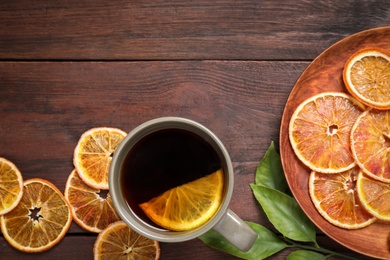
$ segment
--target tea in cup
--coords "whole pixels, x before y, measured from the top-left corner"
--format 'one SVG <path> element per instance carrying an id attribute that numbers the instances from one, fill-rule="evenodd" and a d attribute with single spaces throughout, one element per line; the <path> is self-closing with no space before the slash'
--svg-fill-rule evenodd
<path id="1" fill-rule="evenodd" d="M 137 232 L 146 237 L 163 242 L 180 242 L 195 238 L 213 228 L 239 249 L 243 251 L 249 250 L 258 236 L 250 227 L 228 208 L 232 194 L 234 178 L 231 160 L 221 141 L 208 129 L 202 125 L 191 120 L 177 117 L 164 117 L 149 121 L 137 127 L 126 136 L 115 151 L 111 164 L 109 176 L 109 187 L 114 205 L 121 219 Z"/>

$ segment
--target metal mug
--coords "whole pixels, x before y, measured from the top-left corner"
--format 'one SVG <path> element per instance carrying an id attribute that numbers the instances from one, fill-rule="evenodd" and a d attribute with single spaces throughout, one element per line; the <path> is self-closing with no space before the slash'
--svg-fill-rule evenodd
<path id="1" fill-rule="evenodd" d="M 145 122 L 134 129 L 123 139 L 114 153 L 111 163 L 109 173 L 109 189 L 114 206 L 120 217 L 128 226 L 138 233 L 148 238 L 162 242 L 180 242 L 189 240 L 197 237 L 212 229 L 218 232 L 232 244 L 242 251 L 247 251 L 252 247 L 258 235 L 241 219 L 232 211 L 228 208 L 233 192 L 234 177 L 233 168 L 229 154 L 224 146 L 214 133 L 204 126 L 194 121 L 188 119 L 177 117 L 162 117 Z M 173 128 L 187 130 L 201 137 L 213 147 L 219 156 L 225 177 L 224 182 L 224 192 L 222 201 L 219 209 L 209 221 L 198 228 L 187 231 L 172 231 L 154 227 L 140 219 L 128 205 L 121 189 L 121 172 L 122 164 L 129 152 L 139 140 L 151 133 L 164 129 L 171 129 Z"/>

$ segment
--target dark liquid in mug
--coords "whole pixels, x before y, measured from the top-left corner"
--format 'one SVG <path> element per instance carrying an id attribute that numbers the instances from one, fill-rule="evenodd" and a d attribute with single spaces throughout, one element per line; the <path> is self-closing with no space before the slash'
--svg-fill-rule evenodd
<path id="1" fill-rule="evenodd" d="M 157 196 L 170 189 L 195 180 L 212 173 L 221 168 L 220 160 L 217 154 L 210 144 L 195 134 L 185 130 L 179 129 L 165 129 L 150 134 L 139 141 L 131 150 L 124 160 L 121 172 L 121 188 L 128 204 L 135 214 L 149 224 L 154 225 L 143 212 L 139 205 Z"/>

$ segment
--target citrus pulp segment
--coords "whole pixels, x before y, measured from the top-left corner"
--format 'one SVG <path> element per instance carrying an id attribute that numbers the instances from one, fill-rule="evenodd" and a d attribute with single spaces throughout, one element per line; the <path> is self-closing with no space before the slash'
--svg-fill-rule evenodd
<path id="1" fill-rule="evenodd" d="M 20 201 L 22 197 L 23 191 L 23 181 L 21 173 L 15 165 L 10 161 L 4 158 L 0 158 L 0 215 L 6 214 L 16 207 Z"/>
<path id="2" fill-rule="evenodd" d="M 378 219 L 386 221 L 390 221 L 390 184 L 379 181 L 371 178 L 366 175 L 361 171 L 358 176 L 357 185 L 357 189 L 359 197 L 364 207 L 373 215 Z"/>
<path id="3" fill-rule="evenodd" d="M 139 205 L 141 208 L 150 219 L 158 225 L 164 228 L 175 231 L 180 231 L 189 230 L 200 226 L 208 221 L 217 211 L 221 203 L 223 190 L 224 177 L 222 169 L 196 180 L 171 189 L 156 197 Z"/>
<path id="4" fill-rule="evenodd" d="M 79 140 L 74 152 L 74 157 L 73 159 L 74 165 L 81 179 L 88 185 L 97 189 L 108 189 L 108 173 L 113 154 L 119 144 L 127 134 L 120 129 L 105 127 L 99 127 L 97 128 L 93 128 L 83 133 Z"/>
<path id="5" fill-rule="evenodd" d="M 145 260 L 160 259 L 160 247 L 158 242 L 144 237 L 135 232 L 131 229 L 122 221 L 118 221 L 111 224 L 102 231 L 98 236 L 95 242 L 93 250 L 95 260 L 115 260 L 119 259 L 128 260 Z"/>
<path id="6" fill-rule="evenodd" d="M 76 223 L 87 231 L 99 233 L 110 224 L 119 220 L 119 218 L 115 210 L 109 193 L 108 192 L 106 198 L 100 197 L 101 190 L 86 185 L 77 174 L 76 170 L 73 170 L 68 178 L 65 189 L 65 197 L 70 205 L 72 216 Z"/>
<path id="7" fill-rule="evenodd" d="M 357 174 L 359 170 L 358 166 L 341 173 L 333 174 L 320 173 L 312 171 L 309 180 L 309 190 L 311 199 L 317 210 L 326 220 L 336 226 L 348 229 L 358 229 L 367 226 L 376 220 L 362 205 L 355 190 Z"/>
<path id="8" fill-rule="evenodd" d="M 388 51 L 380 49 L 373 48 L 359 51 L 352 55 L 345 64 L 343 74 L 343 80 L 349 92 L 356 98 L 366 105 L 379 109 L 386 109 L 390 108 L 390 54 Z"/>
<path id="9" fill-rule="evenodd" d="M 6 240 L 15 248 L 21 251 L 28 252 L 40 252 L 48 250 L 61 241 L 64 236 L 71 225 L 72 219 L 68 203 L 60 191 L 51 183 L 43 179 L 35 178 L 24 181 L 23 197 L 15 209 L 1 217 L 1 226 L 2 232 Z"/>
<path id="10" fill-rule="evenodd" d="M 354 125 L 351 132 L 351 145 L 352 153 L 357 163 L 364 172 L 375 179 L 390 183 L 390 114 L 388 110 L 380 110 L 372 109 L 366 111 L 359 116 Z"/>
<path id="11" fill-rule="evenodd" d="M 316 95 L 306 100 L 299 105 L 294 112 L 291 118 L 289 126 L 289 134 L 290 142 L 295 153 L 302 162 L 311 169 L 315 171 L 327 173 L 335 173 L 345 171 L 355 166 L 355 162 L 350 149 L 350 131 L 356 119 L 362 112 L 365 107 L 351 97 L 343 93 L 335 92 L 324 92 Z"/>

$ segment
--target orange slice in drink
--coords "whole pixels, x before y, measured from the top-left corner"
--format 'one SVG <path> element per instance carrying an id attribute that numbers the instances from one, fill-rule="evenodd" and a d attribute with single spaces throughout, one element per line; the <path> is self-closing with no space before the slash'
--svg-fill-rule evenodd
<path id="1" fill-rule="evenodd" d="M 145 203 L 140 204 L 141 208 L 145 213 L 153 222 L 162 227 L 170 230 L 179 231 L 189 230 L 200 226 L 209 220 L 217 212 L 222 200 L 224 177 L 222 169 L 211 174 L 196 180 L 171 189 Z"/>
<path id="2" fill-rule="evenodd" d="M 390 183 L 390 163 L 389 165 L 390 157 L 390 114 L 388 110 L 380 110 L 372 109 L 364 112 L 356 121 L 351 132 L 351 147 L 353 155 L 357 163 L 364 172 L 373 178 L 381 181 Z"/>
<path id="3" fill-rule="evenodd" d="M 81 179 L 88 185 L 97 189 L 108 189 L 108 173 L 113 154 L 119 144 L 127 134 L 120 129 L 105 127 L 100 127 L 98 128 L 93 128 L 83 133 L 79 140 L 74 152 L 74 160 L 73 158 L 74 165 Z"/>
<path id="4" fill-rule="evenodd" d="M 358 166 L 341 173 L 333 174 L 320 173 L 312 171 L 309 180 L 309 188 L 311 200 L 320 214 L 329 222 L 336 226 L 348 229 L 358 229 L 367 226 L 376 220 L 362 205 L 355 189 L 357 174 L 359 170 Z"/>
<path id="5" fill-rule="evenodd" d="M 360 101 L 368 106 L 380 109 L 390 109 L 390 53 L 384 49 L 370 48 L 372 49 L 367 49 L 357 52 L 351 56 L 344 66 L 343 77 L 344 82 L 350 94 Z"/>
<path id="6" fill-rule="evenodd" d="M 65 197 L 70 204 L 72 216 L 76 223 L 87 231 L 99 233 L 110 224 L 119 220 L 119 218 L 113 206 L 110 194 L 106 191 L 99 190 L 86 185 L 80 178 L 75 170 L 73 170 L 68 178 L 65 189 Z"/>
<path id="7" fill-rule="evenodd" d="M 314 96 L 306 100 L 299 105 L 294 112 L 291 118 L 289 126 L 289 138 L 293 149 L 298 158 L 307 166 L 314 171 L 328 173 L 336 173 L 345 171 L 355 166 L 355 162 L 351 152 L 350 143 L 350 131 L 354 123 L 364 108 L 360 103 L 351 97 L 343 93 L 335 92 L 325 92 Z"/>
<path id="8" fill-rule="evenodd" d="M 16 166 L 10 161 L 4 158 L 0 158 L 0 215 L 5 214 L 9 212 L 15 208 L 20 201 L 22 197 L 23 191 L 23 181 L 22 176 L 20 172 Z"/>
<path id="9" fill-rule="evenodd" d="M 21 251 L 28 252 L 40 252 L 48 250 L 61 241 L 71 224 L 72 218 L 68 204 L 61 192 L 51 183 L 43 179 L 33 178 L 25 181 L 23 195 L 21 200 L 15 209 L 1 217 L 1 229 L 5 239 L 15 248 Z"/>
<path id="10" fill-rule="evenodd" d="M 358 176 L 357 185 L 357 189 L 358 195 L 363 205 L 372 215 L 381 220 L 390 221 L 390 184 L 379 181 L 371 178 L 361 172 L 360 172 Z"/>
<path id="11" fill-rule="evenodd" d="M 102 231 L 98 236 L 95 242 L 93 250 L 95 260 L 102 260 L 100 259 L 109 260 L 123 259 L 130 260 L 151 260 L 160 258 L 160 247 L 158 242 L 144 237 L 135 232 L 131 229 L 122 221 L 118 221 L 111 224 Z"/>

